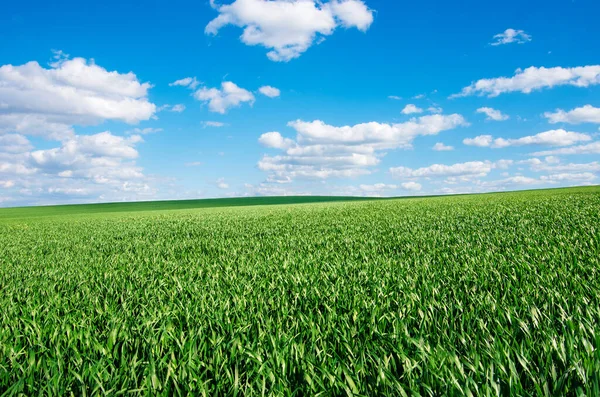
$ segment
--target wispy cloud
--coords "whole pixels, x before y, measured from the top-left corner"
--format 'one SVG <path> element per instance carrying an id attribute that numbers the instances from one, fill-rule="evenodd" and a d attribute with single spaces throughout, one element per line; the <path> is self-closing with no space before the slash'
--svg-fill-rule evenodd
<path id="1" fill-rule="evenodd" d="M 532 40 L 531 36 L 522 30 L 516 30 L 510 28 L 499 34 L 494 35 L 494 41 L 490 43 L 492 46 L 496 46 L 501 45 L 513 43 L 523 44 Z"/>

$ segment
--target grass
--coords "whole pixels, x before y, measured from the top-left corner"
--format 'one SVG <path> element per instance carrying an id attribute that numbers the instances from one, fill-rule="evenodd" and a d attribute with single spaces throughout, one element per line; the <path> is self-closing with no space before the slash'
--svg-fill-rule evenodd
<path id="1" fill-rule="evenodd" d="M 457 395 L 600 395 L 600 187 L 468 196 L 165 211 L 65 214 L 48 217 L 4 217 L 0 230 L 0 395 L 121 395 Z"/>

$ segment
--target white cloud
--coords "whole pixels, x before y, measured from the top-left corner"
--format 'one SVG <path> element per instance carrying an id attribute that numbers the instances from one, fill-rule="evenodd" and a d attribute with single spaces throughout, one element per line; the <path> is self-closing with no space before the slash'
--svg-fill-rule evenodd
<path id="1" fill-rule="evenodd" d="M 430 113 L 438 114 L 443 112 L 443 109 L 441 107 L 437 106 L 432 106 L 427 109 Z"/>
<path id="2" fill-rule="evenodd" d="M 31 168 L 24 164 L 20 164 L 12 162 L 0 160 L 0 174 L 9 177 L 16 177 L 30 175 L 36 173 L 37 171 L 35 168 Z"/>
<path id="3" fill-rule="evenodd" d="M 494 35 L 495 41 L 489 44 L 496 46 L 505 44 L 514 43 L 522 44 L 531 41 L 531 36 L 522 30 L 517 30 L 508 28 L 502 33 Z"/>
<path id="4" fill-rule="evenodd" d="M 134 146 L 143 141 L 139 135 L 124 137 L 113 135 L 109 131 L 91 135 L 75 135 L 61 142 L 60 146 L 55 148 L 14 153 L 3 152 L 0 147 L 0 179 L 7 179 L 11 181 L 12 195 L 20 203 L 46 203 L 58 200 L 62 202 L 71 200 L 76 196 L 76 201 L 87 200 L 99 201 L 130 200 L 153 197 L 157 190 L 151 186 L 151 179 L 143 174 L 142 168 L 135 163 L 139 153 Z"/>
<path id="5" fill-rule="evenodd" d="M 174 104 L 170 110 L 173 112 L 181 113 L 182 112 L 186 109 L 186 106 L 182 104 L 176 104 L 175 106 Z"/>
<path id="6" fill-rule="evenodd" d="M 162 132 L 164 130 L 161 128 L 153 128 L 147 127 L 149 128 L 135 128 L 126 132 L 129 134 L 139 134 L 143 135 L 147 134 L 154 133 Z"/>
<path id="7" fill-rule="evenodd" d="M 15 132 L 26 135 L 41 135 L 49 139 L 60 140 L 72 136 L 74 131 L 71 125 L 65 124 L 66 120 L 62 116 L 46 115 L 39 115 L 18 113 L 4 114 L 0 113 L 0 133 Z"/>
<path id="8" fill-rule="evenodd" d="M 314 143 L 364 144 L 385 148 L 409 147 L 413 139 L 420 135 L 436 135 L 442 131 L 469 125 L 459 113 L 449 115 L 430 115 L 414 118 L 406 122 L 397 124 L 388 124 L 373 122 L 341 127 L 330 126 L 319 120 L 308 122 L 297 120 L 288 124 L 298 132 L 302 140 Z"/>
<path id="9" fill-rule="evenodd" d="M 224 178 L 219 178 L 217 181 L 217 187 L 220 189 L 229 189 L 229 184 L 226 183 Z"/>
<path id="10" fill-rule="evenodd" d="M 450 151 L 454 150 L 454 147 L 452 146 L 446 145 L 442 143 L 438 142 L 431 148 L 435 151 Z"/>
<path id="11" fill-rule="evenodd" d="M 225 26 L 233 25 L 244 29 L 240 40 L 248 45 L 260 45 L 272 50 L 267 53 L 268 58 L 274 61 L 289 61 L 299 56 L 315 43 L 316 39 L 322 40 L 325 36 L 331 35 L 338 26 L 366 31 L 373 21 L 373 11 L 369 9 L 362 0 L 332 0 L 328 2 L 319 2 L 312 0 L 237 0 L 230 4 L 220 6 L 213 2 L 213 6 L 220 14 L 206 26 L 205 33 L 215 35 Z"/>
<path id="12" fill-rule="evenodd" d="M 560 173 L 594 172 L 600 172 L 600 162 L 596 161 L 588 163 L 575 163 L 561 164 L 557 163 L 554 157 L 546 157 L 546 159 L 542 160 L 538 158 L 533 158 L 526 160 L 520 161 L 519 164 L 525 164 L 529 165 L 531 170 L 535 172 Z"/>
<path id="13" fill-rule="evenodd" d="M 408 115 L 409 114 L 422 113 L 423 111 L 423 109 L 419 108 L 413 104 L 407 104 L 400 113 Z"/>
<path id="14" fill-rule="evenodd" d="M 187 77 L 182 79 L 181 79 L 169 84 L 169 86 L 179 86 L 186 87 L 190 89 L 194 90 L 202 83 L 195 78 L 197 77 Z"/>
<path id="15" fill-rule="evenodd" d="M 535 145 L 560 146 L 568 146 L 580 142 L 590 141 L 592 138 L 588 135 L 580 133 L 567 131 L 559 129 L 546 131 L 532 136 L 527 136 L 516 139 L 493 138 L 491 135 L 483 135 L 473 138 L 464 139 L 463 142 L 466 145 L 482 147 L 501 148 L 514 146 Z"/>
<path id="16" fill-rule="evenodd" d="M 509 116 L 504 114 L 503 115 L 501 111 L 488 107 L 477 108 L 476 112 L 485 114 L 487 116 L 486 120 L 499 121 L 504 121 L 509 119 Z"/>
<path id="17" fill-rule="evenodd" d="M 544 113 L 544 117 L 548 119 L 548 122 L 553 124 L 562 122 L 571 124 L 592 123 L 600 124 L 600 108 L 596 108 L 590 105 L 585 105 L 585 106 L 574 109 L 568 112 L 558 108 L 555 113 L 547 112 Z"/>
<path id="18" fill-rule="evenodd" d="M 463 144 L 470 146 L 485 147 L 489 147 L 491 146 L 493 141 L 493 137 L 490 135 L 481 135 L 474 138 L 467 138 L 463 140 Z"/>
<path id="19" fill-rule="evenodd" d="M 259 138 L 259 142 L 264 146 L 272 148 L 281 149 L 288 149 L 296 146 L 296 142 L 291 139 L 282 137 L 279 132 L 269 132 L 262 134 Z"/>
<path id="20" fill-rule="evenodd" d="M 17 132 L 30 135 L 40 135 L 55 139 L 64 139 L 73 135 L 72 125 L 91 125 L 98 124 L 105 120 L 114 120 L 134 123 L 151 118 L 156 110 L 156 106 L 148 101 L 147 94 L 152 85 L 139 82 L 135 74 L 110 71 L 82 58 L 66 59 L 61 56 L 48 70 L 33 61 L 20 66 L 6 65 L 0 66 L 0 102 L 2 109 L 0 116 L 0 132 Z"/>
<path id="21" fill-rule="evenodd" d="M 509 189 L 515 189 L 530 188 L 534 186 L 547 185 L 556 185 L 560 184 L 564 186 L 589 185 L 594 183 L 598 176 L 589 172 L 565 172 L 563 173 L 553 173 L 536 177 L 532 177 L 518 174 L 511 176 L 507 173 L 503 173 L 504 178 L 499 180 L 481 180 L 477 179 L 471 180 L 466 179 L 467 185 L 452 187 L 445 187 L 438 190 L 438 192 L 446 194 L 463 193 L 477 193 L 495 191 L 501 191 Z M 448 178 L 445 183 L 453 184 L 452 178 Z"/>
<path id="22" fill-rule="evenodd" d="M 52 49 L 51 51 L 53 54 L 52 58 L 54 59 L 54 62 L 50 63 L 50 66 L 55 67 L 57 67 L 62 61 L 70 59 L 70 55 L 65 53 L 63 50 L 58 50 Z"/>
<path id="23" fill-rule="evenodd" d="M 81 135 L 64 142 L 61 148 L 38 150 L 31 153 L 33 163 L 37 166 L 46 166 L 52 164 L 61 164 L 68 165 L 94 157 L 120 158 L 133 159 L 138 157 L 138 152 L 133 146 L 143 140 L 139 135 L 134 135 L 128 138 L 116 136 L 107 131 L 92 135 Z"/>
<path id="24" fill-rule="evenodd" d="M 535 178 L 520 175 L 515 176 L 511 176 L 501 180 L 486 182 L 481 185 L 485 187 L 492 188 L 502 186 L 507 187 L 505 186 L 518 185 L 536 185 L 541 183 L 541 181 Z"/>
<path id="25" fill-rule="evenodd" d="M 388 96 L 388 99 L 397 100 L 402 100 L 402 97 L 400 97 L 395 95 L 392 95 Z"/>
<path id="26" fill-rule="evenodd" d="M 185 166 L 188 167 L 193 167 L 200 166 L 204 163 L 197 161 L 193 162 L 189 162 L 185 163 Z"/>
<path id="27" fill-rule="evenodd" d="M 205 121 L 202 123 L 205 128 L 208 127 L 213 127 L 218 128 L 226 126 L 227 124 L 222 122 L 214 121 Z"/>
<path id="28" fill-rule="evenodd" d="M 414 118 L 407 122 L 398 124 L 386 124 L 374 122 L 340 127 L 328 125 L 321 121 L 306 122 L 299 120 L 288 123 L 297 133 L 296 139 L 285 138 L 278 132 L 267 132 L 258 139 L 263 146 L 283 151 L 282 155 L 272 156 L 266 155 L 258 162 L 259 169 L 269 173 L 272 179 L 281 180 L 300 178 L 314 178 L 323 179 L 333 177 L 352 177 L 370 173 L 370 168 L 376 166 L 384 154 L 383 150 L 402 148 L 410 148 L 414 139 L 419 136 L 428 135 L 436 135 L 440 132 L 468 125 L 462 116 L 455 114 L 450 115 L 431 115 Z"/>
<path id="29" fill-rule="evenodd" d="M 585 87 L 600 84 L 600 65 L 585 66 L 569 68 L 557 67 L 550 68 L 540 67 L 530 67 L 523 70 L 518 68 L 513 77 L 503 77 L 479 80 L 466 87 L 458 94 L 451 96 L 451 98 L 475 95 L 495 97 L 503 93 L 516 92 L 520 92 L 528 94 L 535 90 L 567 85 L 579 87 Z"/>
<path id="30" fill-rule="evenodd" d="M 19 134 L 4 134 L 0 136 L 0 151 L 11 153 L 22 153 L 32 149 L 32 145 L 27 138 Z"/>
<path id="31" fill-rule="evenodd" d="M 283 187 L 280 185 L 273 185 L 269 183 L 261 183 L 257 185 L 245 184 L 246 194 L 245 192 L 244 196 L 285 196 L 296 195 L 294 196 L 303 195 L 311 195 L 311 192 L 293 190 L 289 188 Z"/>
<path id="32" fill-rule="evenodd" d="M 401 186 L 404 190 L 415 191 L 419 191 L 422 189 L 422 185 L 416 182 L 412 181 L 408 182 L 406 182 L 401 184 Z"/>
<path id="33" fill-rule="evenodd" d="M 587 172 L 582 173 L 562 173 L 549 175 L 545 176 L 541 176 L 540 179 L 544 181 L 556 182 L 569 181 L 591 181 L 597 178 L 593 173 Z"/>
<path id="34" fill-rule="evenodd" d="M 511 166 L 512 166 L 514 162 L 513 160 L 508 160 L 502 159 L 495 162 L 495 167 L 501 169 L 507 169 Z"/>
<path id="35" fill-rule="evenodd" d="M 399 185 L 393 184 L 378 183 L 370 185 L 366 184 L 361 184 L 358 188 L 368 196 L 381 196 L 390 195 L 389 191 L 399 190 L 414 191 L 412 192 L 420 191 L 422 188 L 421 184 L 411 181 Z"/>
<path id="36" fill-rule="evenodd" d="M 198 90 L 193 94 L 196 99 L 208 103 L 209 111 L 225 114 L 229 108 L 240 106 L 243 103 L 253 104 L 255 100 L 254 95 L 250 92 L 229 81 L 224 81 L 221 86 L 221 89 L 204 87 Z"/>
<path id="37" fill-rule="evenodd" d="M 380 193 L 384 191 L 385 190 L 394 190 L 399 189 L 397 185 L 392 184 L 376 183 L 378 184 L 366 185 L 368 184 L 363 184 L 359 185 L 359 189 L 360 189 L 365 192 L 370 193 Z"/>
<path id="38" fill-rule="evenodd" d="M 421 99 L 425 98 L 425 95 L 423 94 L 420 94 L 416 95 L 412 98 L 415 99 Z"/>
<path id="39" fill-rule="evenodd" d="M 495 164 L 489 161 L 474 161 L 472 162 L 459 163 L 451 165 L 435 164 L 430 166 L 417 169 L 413 169 L 406 167 L 395 167 L 389 169 L 393 177 L 399 178 L 446 177 L 482 177 L 487 175 L 495 166 Z"/>
<path id="40" fill-rule="evenodd" d="M 58 51 L 48 69 L 33 61 L 20 66 L 6 65 L 0 67 L 0 175 L 10 193 L 13 204 L 42 204 L 76 201 L 107 201 L 132 200 L 151 197 L 157 190 L 149 185 L 152 178 L 146 177 L 136 162 L 138 153 L 135 147 L 142 139 L 139 134 L 157 132 L 155 128 L 137 128 L 128 132 L 136 135 L 121 137 L 108 132 L 88 135 L 76 135 L 74 125 L 91 126 L 107 121 L 120 121 L 133 124 L 152 118 L 159 109 L 148 100 L 149 83 L 140 82 L 135 74 L 107 70 L 83 58 L 68 59 L 68 55 Z M 24 135 L 35 135 L 60 142 L 59 146 L 37 151 Z"/>
<path id="41" fill-rule="evenodd" d="M 259 88 L 259 92 L 264 95 L 270 98 L 280 97 L 280 90 L 274 87 L 270 86 L 263 86 Z"/>
<path id="42" fill-rule="evenodd" d="M 589 144 L 576 146 L 571 147 L 537 152 L 531 154 L 534 156 L 548 156 L 559 155 L 592 154 L 600 154 L 600 140 Z"/>

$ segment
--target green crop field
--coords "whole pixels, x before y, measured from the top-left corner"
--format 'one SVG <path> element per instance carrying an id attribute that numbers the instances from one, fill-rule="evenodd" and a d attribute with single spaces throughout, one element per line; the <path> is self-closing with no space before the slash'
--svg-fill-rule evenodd
<path id="1" fill-rule="evenodd" d="M 261 206 L 194 208 L 208 205 L 138 204 L 0 210 L 0 395 L 296 395 L 393 395 L 537 395 L 541 396 L 600 395 L 600 187 L 465 196 L 291 204 L 297 201 L 264 201 Z"/>

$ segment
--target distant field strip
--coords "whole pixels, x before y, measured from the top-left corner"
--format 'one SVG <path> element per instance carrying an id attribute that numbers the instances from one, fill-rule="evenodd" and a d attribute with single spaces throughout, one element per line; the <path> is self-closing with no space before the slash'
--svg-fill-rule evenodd
<path id="1" fill-rule="evenodd" d="M 332 196 L 285 196 L 283 197 L 259 197 L 186 200 L 110 203 L 95 204 L 22 207 L 0 209 L 0 219 L 42 217 L 47 216 L 87 214 L 118 212 L 131 212 L 173 210 L 209 208 L 248 206 L 278 205 L 329 202 L 374 200 L 373 198 Z"/>
<path id="2" fill-rule="evenodd" d="M 128 212 L 69 210 L 46 215 L 41 208 L 0 210 L 0 396 L 25 395 L 295 395 L 401 396 L 406 395 L 537 395 L 541 396 L 600 395 L 600 187 L 465 196 L 194 209 L 148 211 L 152 203 L 130 204 Z"/>

